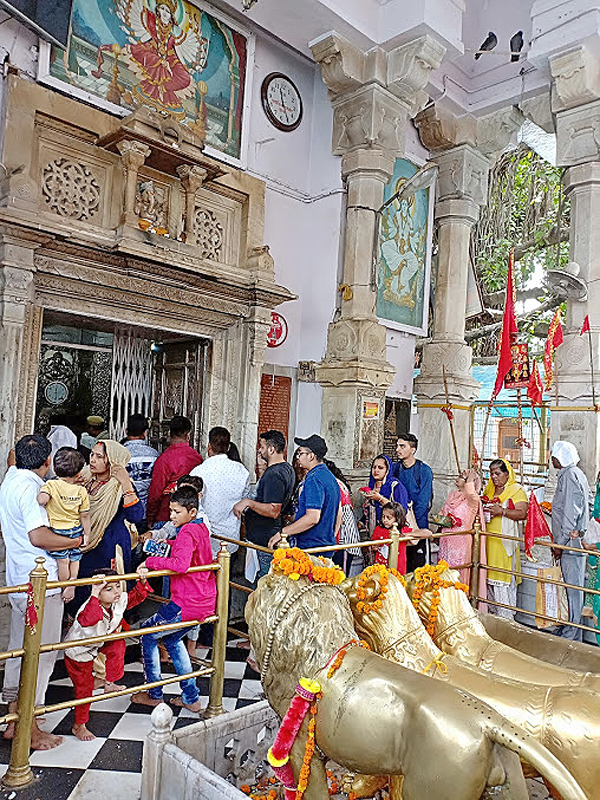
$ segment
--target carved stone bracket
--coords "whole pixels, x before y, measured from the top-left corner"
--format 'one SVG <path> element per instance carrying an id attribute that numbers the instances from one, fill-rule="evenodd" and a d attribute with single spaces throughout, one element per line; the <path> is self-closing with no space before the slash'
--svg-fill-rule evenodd
<path id="1" fill-rule="evenodd" d="M 477 149 L 486 156 L 495 159 L 506 147 L 515 133 L 520 129 L 524 122 L 524 114 L 515 106 L 511 106 L 477 119 L 477 136 L 476 141 Z"/>
<path id="2" fill-rule="evenodd" d="M 269 245 L 263 245 L 263 246 L 252 248 L 249 253 L 247 259 L 247 268 L 254 279 L 265 279 L 274 280 L 274 260 L 270 253 Z"/>
<path id="3" fill-rule="evenodd" d="M 125 174 L 124 197 L 124 202 L 122 218 L 122 223 L 131 226 L 137 227 L 138 223 L 138 216 L 135 212 L 134 208 L 137 189 L 137 176 L 139 170 L 151 152 L 151 148 L 146 144 L 133 140 L 124 140 L 117 143 L 117 148 L 120 154 Z"/>
<path id="4" fill-rule="evenodd" d="M 311 47 L 315 60 L 320 65 L 323 81 L 327 85 L 334 109 L 333 150 L 335 154 L 342 154 L 356 147 L 380 147 L 394 153 L 403 153 L 406 128 L 409 119 L 428 98 L 423 92 L 432 70 L 439 66 L 446 49 L 430 36 L 424 36 L 386 53 L 378 47 L 365 53 L 337 33 L 331 33 L 314 42 Z"/>
<path id="5" fill-rule="evenodd" d="M 598 101 L 561 112 L 557 115 L 557 164 L 568 167 L 600 159 L 600 101 Z"/>
<path id="6" fill-rule="evenodd" d="M 552 101 L 552 108 L 556 112 L 589 103 L 600 98 L 600 59 L 582 44 L 566 52 L 550 58 L 550 69 L 553 80 Z"/>
<path id="7" fill-rule="evenodd" d="M 519 107 L 525 117 L 533 122 L 548 133 L 555 133 L 555 119 L 552 111 L 550 91 L 546 90 L 542 95 L 523 100 L 519 103 Z"/>
<path id="8" fill-rule="evenodd" d="M 481 206 L 485 203 L 487 196 L 489 165 L 488 159 L 472 146 L 465 144 L 437 155 L 435 159 L 439 166 L 438 183 L 438 200 L 455 199 L 469 199 Z"/>

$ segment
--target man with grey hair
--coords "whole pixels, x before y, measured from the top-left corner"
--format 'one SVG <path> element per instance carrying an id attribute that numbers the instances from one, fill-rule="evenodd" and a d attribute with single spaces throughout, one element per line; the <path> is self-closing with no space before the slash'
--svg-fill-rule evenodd
<path id="1" fill-rule="evenodd" d="M 553 552 L 561 562 L 563 579 L 566 583 L 582 587 L 582 590 L 566 588 L 569 608 L 569 623 L 581 624 L 581 615 L 584 599 L 583 587 L 585 582 L 586 558 L 582 543 L 588 525 L 590 488 L 586 477 L 582 470 L 576 466 L 580 459 L 577 450 L 573 444 L 563 441 L 556 441 L 552 447 L 551 458 L 553 466 L 559 471 L 556 491 L 552 502 L 552 535 L 555 543 L 581 549 L 581 553 L 557 549 Z M 569 624 L 561 626 L 560 633 L 561 637 L 582 642 L 582 630 Z"/>

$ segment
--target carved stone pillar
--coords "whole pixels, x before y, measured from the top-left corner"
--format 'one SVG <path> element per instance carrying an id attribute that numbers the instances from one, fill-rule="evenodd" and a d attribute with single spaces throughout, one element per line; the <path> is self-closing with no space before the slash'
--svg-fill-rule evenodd
<path id="1" fill-rule="evenodd" d="M 549 60 L 554 81 L 552 100 L 557 122 L 557 164 L 566 168 L 564 185 L 571 202 L 570 223 L 570 260 L 579 265 L 579 277 L 587 282 L 588 294 L 584 302 L 568 298 L 564 343 L 556 352 L 555 372 L 557 405 L 563 408 L 592 405 L 591 379 L 588 338 L 578 335 L 587 313 L 591 322 L 596 401 L 600 396 L 600 263 L 597 256 L 600 250 L 600 141 L 600 59 L 581 46 Z M 600 461 L 600 414 L 593 412 L 558 410 L 551 413 L 551 441 L 562 439 L 572 442 L 579 450 L 582 468 L 590 480 L 594 480 Z"/>
<path id="2" fill-rule="evenodd" d="M 121 224 L 134 227 L 138 227 L 138 215 L 134 212 L 135 201 L 137 190 L 137 179 L 139 170 L 151 152 L 151 148 L 147 145 L 137 141 L 129 140 L 125 140 L 118 143 L 117 147 L 120 153 L 125 175 L 124 186 L 124 203 Z"/>
<path id="3" fill-rule="evenodd" d="M 445 371 L 450 400 L 459 406 L 454 411 L 454 425 L 461 467 L 467 466 L 469 458 L 470 401 L 476 397 L 478 385 L 471 376 L 472 350 L 464 341 L 470 235 L 487 195 L 488 160 L 472 146 L 464 144 L 434 156 L 439 166 L 438 197 L 435 208 L 435 217 L 438 228 L 438 262 L 432 340 L 424 345 L 421 372 L 415 383 L 419 403 L 420 457 L 432 467 L 436 480 L 450 484 L 456 473 L 456 463 L 448 420 L 436 405 L 443 405 L 446 401 L 444 382 Z M 446 496 L 441 486 L 436 492 L 438 497 Z"/>
<path id="4" fill-rule="evenodd" d="M 27 310 L 33 300 L 34 251 L 36 246 L 26 246 L 9 241 L 2 241 L 0 245 L 0 476 L 4 474 L 7 456 L 15 441 L 15 423 L 18 412 L 19 379 L 22 368 L 22 357 Z"/>
<path id="5" fill-rule="evenodd" d="M 196 202 L 196 192 L 202 185 L 208 174 L 206 169 L 197 166 L 181 165 L 177 170 L 184 188 L 186 197 L 185 214 L 185 240 L 192 245 L 194 242 L 194 238 Z"/>
<path id="6" fill-rule="evenodd" d="M 317 379 L 323 388 L 321 432 L 328 444 L 331 456 L 346 470 L 365 468 L 382 448 L 385 391 L 393 379 L 394 369 L 386 360 L 386 330 L 378 322 L 375 311 L 377 285 L 373 267 L 376 213 L 383 203 L 384 188 L 392 177 L 395 160 L 404 153 L 407 125 L 416 107 L 423 102 L 422 92 L 431 71 L 440 64 L 445 49 L 427 35 L 387 53 L 377 47 L 365 54 L 336 33 L 328 34 L 312 44 L 313 56 L 318 63 L 334 109 L 333 153 L 342 156 L 342 174 L 347 187 L 346 232 L 344 251 L 343 281 L 348 287 L 339 318 L 329 325 L 326 356 L 316 369 Z"/>

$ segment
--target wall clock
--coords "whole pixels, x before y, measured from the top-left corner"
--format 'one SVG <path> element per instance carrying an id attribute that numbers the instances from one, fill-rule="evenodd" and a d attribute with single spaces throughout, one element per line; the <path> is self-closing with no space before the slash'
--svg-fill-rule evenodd
<path id="1" fill-rule="evenodd" d="M 290 78 L 280 72 L 273 72 L 265 77 L 261 86 L 261 97 L 263 108 L 270 122 L 281 131 L 288 132 L 295 130 L 301 122 L 303 113 L 303 105 L 299 91 Z"/>

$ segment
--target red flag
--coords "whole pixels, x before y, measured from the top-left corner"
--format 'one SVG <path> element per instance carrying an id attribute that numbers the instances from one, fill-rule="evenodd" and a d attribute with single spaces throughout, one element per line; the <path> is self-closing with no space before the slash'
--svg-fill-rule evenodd
<path id="1" fill-rule="evenodd" d="M 532 558 L 532 548 L 537 538 L 549 537 L 552 540 L 551 532 L 540 505 L 534 493 L 532 492 L 529 499 L 529 503 L 524 535 L 525 550 L 527 557 Z"/>
<path id="2" fill-rule="evenodd" d="M 554 380 L 553 363 L 554 353 L 555 349 L 563 343 L 563 332 L 561 322 L 561 312 L 559 308 L 556 312 L 550 325 L 545 347 L 544 360 L 546 391 L 552 387 Z"/>
<path id="3" fill-rule="evenodd" d="M 541 406 L 543 403 L 543 386 L 537 364 L 537 360 L 534 359 L 527 390 L 527 396 L 530 400 L 533 406 Z"/>
<path id="4" fill-rule="evenodd" d="M 505 377 L 512 367 L 512 361 L 511 346 L 516 339 L 518 329 L 515 314 L 514 262 L 514 252 L 511 247 L 509 257 L 508 274 L 506 300 L 502 325 L 498 349 L 499 355 L 497 376 L 492 398 L 495 398 L 502 389 Z"/>
<path id="5" fill-rule="evenodd" d="M 591 330 L 590 326 L 589 317 L 590 316 L 586 315 L 580 332 L 580 336 L 587 332 Z"/>

